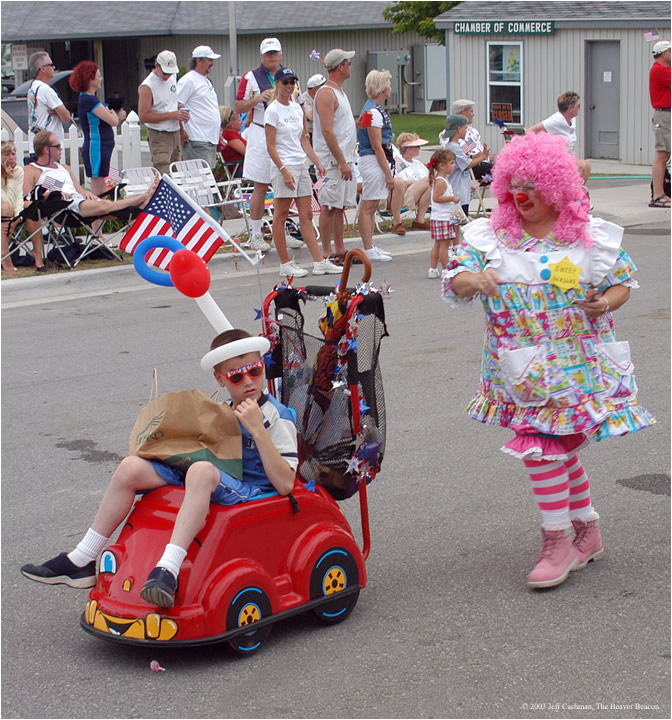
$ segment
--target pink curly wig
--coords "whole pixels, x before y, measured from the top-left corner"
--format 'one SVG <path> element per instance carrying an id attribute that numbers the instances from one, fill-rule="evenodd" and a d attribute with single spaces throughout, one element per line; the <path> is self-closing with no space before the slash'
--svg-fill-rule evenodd
<path id="1" fill-rule="evenodd" d="M 490 216 L 494 230 L 503 230 L 512 239 L 520 239 L 522 235 L 521 217 L 515 206 L 512 194 L 508 190 L 513 178 L 521 183 L 533 182 L 545 203 L 554 206 L 560 213 L 553 230 L 555 237 L 564 243 L 573 244 L 580 240 L 588 248 L 591 242 L 588 226 L 589 218 L 588 213 L 589 205 L 585 194 L 582 190 L 583 182 L 578 170 L 575 156 L 568 151 L 566 139 L 543 132 L 537 133 L 529 132 L 522 136 L 514 137 L 497 156 L 490 191 L 499 203 Z"/>

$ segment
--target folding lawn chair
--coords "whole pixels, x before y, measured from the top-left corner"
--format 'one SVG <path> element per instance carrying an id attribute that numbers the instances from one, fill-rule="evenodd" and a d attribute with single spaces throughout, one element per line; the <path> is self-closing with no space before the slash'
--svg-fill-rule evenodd
<path id="1" fill-rule="evenodd" d="M 473 169 L 472 167 L 470 171 L 472 187 L 472 201 L 474 197 L 477 199 L 478 204 L 475 212 L 470 212 L 469 217 L 473 219 L 480 217 L 488 217 L 489 211 L 485 206 L 484 200 L 488 187 L 488 185 L 480 183 L 475 176 Z"/>
<path id="2" fill-rule="evenodd" d="M 222 210 L 226 207 L 234 207 L 242 213 L 249 236 L 250 230 L 248 215 L 240 179 L 217 182 L 210 167 L 204 159 L 194 159 L 175 162 L 170 165 L 170 174 L 175 183 L 202 208 L 214 215 L 218 213 L 220 225 L 226 220 Z"/>

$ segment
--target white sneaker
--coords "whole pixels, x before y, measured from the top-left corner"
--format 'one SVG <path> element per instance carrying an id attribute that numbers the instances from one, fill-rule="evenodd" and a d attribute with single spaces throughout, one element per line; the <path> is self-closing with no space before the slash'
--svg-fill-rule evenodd
<path id="1" fill-rule="evenodd" d="M 392 260 L 392 256 L 379 248 L 375 246 L 365 251 L 369 260 L 386 262 Z"/>
<path id="2" fill-rule="evenodd" d="M 441 271 L 437 268 L 429 268 L 428 273 L 427 275 L 429 279 L 435 279 L 440 277 L 441 275 Z"/>
<path id="3" fill-rule="evenodd" d="M 337 274 L 342 274 L 342 268 L 336 265 L 327 259 L 323 259 L 322 261 L 316 262 L 313 263 L 313 268 L 312 275 Z"/>
<path id="4" fill-rule="evenodd" d="M 288 248 L 295 249 L 302 248 L 304 245 L 303 241 L 299 239 L 288 233 L 286 236 L 286 245 Z"/>
<path id="5" fill-rule="evenodd" d="M 288 262 L 280 265 L 280 270 L 279 275 L 286 277 L 302 277 L 308 275 L 308 271 L 303 268 L 299 266 L 293 261 Z"/>
<path id="6" fill-rule="evenodd" d="M 250 239 L 250 247 L 255 250 L 263 251 L 267 251 L 271 249 L 271 247 L 264 239 L 262 233 L 252 234 L 252 236 Z"/>

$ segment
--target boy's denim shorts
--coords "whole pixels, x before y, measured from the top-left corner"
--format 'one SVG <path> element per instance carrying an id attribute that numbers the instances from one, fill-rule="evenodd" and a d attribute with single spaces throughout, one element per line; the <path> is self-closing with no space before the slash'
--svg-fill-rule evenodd
<path id="1" fill-rule="evenodd" d="M 261 489 L 255 486 L 243 483 L 239 480 L 218 468 L 220 475 L 220 481 L 218 486 L 211 496 L 210 502 L 221 505 L 230 505 L 246 501 L 262 493 Z M 159 476 L 169 485 L 173 486 L 184 487 L 185 470 L 170 466 L 160 461 L 149 460 Z"/>

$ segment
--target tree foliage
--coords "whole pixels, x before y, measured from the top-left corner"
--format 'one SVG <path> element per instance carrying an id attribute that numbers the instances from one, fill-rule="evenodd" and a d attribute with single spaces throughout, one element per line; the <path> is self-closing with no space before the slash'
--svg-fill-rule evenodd
<path id="1" fill-rule="evenodd" d="M 400 1 L 383 11 L 383 15 L 386 20 L 393 23 L 394 27 L 392 32 L 396 34 L 410 31 L 414 31 L 425 38 L 438 41 L 441 45 L 445 45 L 445 39 L 444 30 L 435 28 L 434 18 L 461 3 L 458 2 L 415 1 Z"/>

